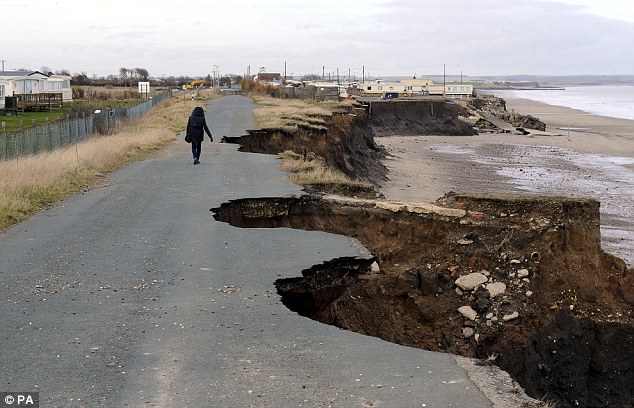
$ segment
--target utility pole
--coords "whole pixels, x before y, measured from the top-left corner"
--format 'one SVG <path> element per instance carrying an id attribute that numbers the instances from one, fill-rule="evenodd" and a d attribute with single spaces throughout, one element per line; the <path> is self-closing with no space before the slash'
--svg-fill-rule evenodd
<path id="1" fill-rule="evenodd" d="M 446 73 L 445 64 L 443 64 L 443 97 L 446 97 Z"/>
<path id="2" fill-rule="evenodd" d="M 325 80 L 325 66 L 322 66 L 322 81 Z"/>
<path id="3" fill-rule="evenodd" d="M 284 61 L 284 81 L 286 81 L 287 65 L 286 61 Z"/>
<path id="4" fill-rule="evenodd" d="M 366 67 L 362 66 L 362 83 L 366 82 L 365 81 L 365 68 Z"/>
<path id="5" fill-rule="evenodd" d="M 338 67 L 336 71 L 337 75 L 337 82 L 339 85 L 340 80 L 339 82 L 339 71 Z"/>
<path id="6" fill-rule="evenodd" d="M 2 64 L 2 71 L 6 70 L 5 69 L 5 68 L 4 64 L 6 60 L 0 60 Z"/>

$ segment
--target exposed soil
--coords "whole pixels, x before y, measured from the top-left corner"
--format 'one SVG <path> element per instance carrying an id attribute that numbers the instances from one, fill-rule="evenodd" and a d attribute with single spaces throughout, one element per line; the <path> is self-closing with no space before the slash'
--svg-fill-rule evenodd
<path id="1" fill-rule="evenodd" d="M 374 255 L 375 259 L 339 259 L 302 271 L 303 276 L 276 282 L 284 304 L 302 315 L 347 329 L 406 345 L 482 358 L 508 371 L 533 397 L 557 401 L 557 406 L 634 407 L 634 357 L 629 349 L 633 339 L 634 272 L 620 259 L 601 250 L 598 200 L 526 196 L 480 196 L 449 193 L 432 205 L 310 196 L 292 198 L 236 200 L 213 210 L 217 219 L 239 227 L 284 227 L 324 231 L 358 238 Z M 459 105 L 421 101 L 408 106 L 404 103 L 383 103 L 335 116 L 330 130 L 318 135 L 301 132 L 297 135 L 253 132 L 239 140 L 244 150 L 277 153 L 282 150 L 311 151 L 346 173 L 376 183 L 385 178 L 385 169 L 377 162 L 383 151 L 374 144 L 374 130 L 395 127 L 401 135 L 407 128 L 414 134 L 443 131 L 449 134 L 469 134 L 470 125 L 460 117 L 466 113 Z"/>

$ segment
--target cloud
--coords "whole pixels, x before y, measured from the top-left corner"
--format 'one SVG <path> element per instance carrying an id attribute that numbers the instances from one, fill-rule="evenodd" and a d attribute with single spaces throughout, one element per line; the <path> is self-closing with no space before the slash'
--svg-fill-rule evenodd
<path id="1" fill-rule="evenodd" d="M 143 67 L 154 73 L 173 75 L 198 75 L 210 73 L 212 65 L 220 65 L 223 72 L 244 73 L 248 64 L 282 72 L 285 60 L 298 75 L 300 69 L 309 69 L 311 73 L 330 71 L 373 72 L 379 75 L 439 74 L 445 64 L 448 72 L 475 75 L 528 73 L 533 74 L 631 74 L 634 66 L 634 53 L 630 51 L 634 30 L 634 23 L 602 16 L 614 12 L 616 0 L 525 0 L 521 1 L 485 0 L 424 1 L 420 0 L 351 0 L 345 1 L 237 0 L 215 4 L 195 0 L 184 10 L 178 2 L 140 0 L 134 1 L 112 0 L 106 3 L 89 3 L 79 0 L 65 0 L 63 9 L 52 2 L 42 2 L 35 14 L 22 7 L 7 5 L 9 18 L 0 27 L 0 37 L 13 39 L 0 43 L 0 55 L 9 68 L 28 63 L 35 67 L 46 65 L 53 68 L 104 75 L 117 72 L 120 67 Z M 34 31 L 24 37 L 11 34 L 21 29 L 21 21 L 30 21 L 32 27 L 47 27 L 45 32 Z"/>

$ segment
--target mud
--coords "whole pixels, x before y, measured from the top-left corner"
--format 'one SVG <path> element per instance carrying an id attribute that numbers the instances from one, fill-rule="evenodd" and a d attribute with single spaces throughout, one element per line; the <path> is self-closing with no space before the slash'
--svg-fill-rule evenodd
<path id="1" fill-rule="evenodd" d="M 629 349 L 633 339 L 634 270 L 628 269 L 624 261 L 601 250 L 599 202 L 591 199 L 525 196 L 483 196 L 449 193 L 437 201 L 436 205 L 399 203 L 317 196 L 235 200 L 212 210 L 216 219 L 241 228 L 267 228 L 282 227 L 322 231 L 356 237 L 373 253 L 374 259 L 341 258 L 302 271 L 302 277 L 275 282 L 284 303 L 292 310 L 319 321 L 400 344 L 480 358 L 509 372 L 533 397 L 556 401 L 558 406 L 633 407 L 634 359 Z M 364 172 L 347 168 L 361 162 L 360 169 L 372 169 L 364 179 L 376 182 L 385 176 L 385 170 L 373 163 L 382 153 L 373 142 L 374 130 L 389 128 L 394 106 L 385 105 L 386 115 L 377 115 L 377 109 L 341 115 L 332 136 L 327 131 L 314 141 L 309 133 L 294 135 L 252 133 L 241 141 L 244 150 L 255 151 L 265 145 L 269 154 L 288 149 L 313 151 L 351 175 Z M 449 134 L 464 126 L 455 107 L 448 105 L 447 115 L 456 115 L 450 121 L 432 118 L 431 129 L 442 123 Z M 393 126 L 403 126 L 404 119 L 420 132 L 426 121 L 409 120 L 404 108 Z M 476 279 L 472 288 L 463 281 Z M 338 148 L 327 145 L 338 139 Z"/>

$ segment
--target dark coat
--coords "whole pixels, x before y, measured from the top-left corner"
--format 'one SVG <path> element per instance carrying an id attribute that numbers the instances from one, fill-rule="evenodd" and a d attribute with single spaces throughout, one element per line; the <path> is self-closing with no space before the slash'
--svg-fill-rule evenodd
<path id="1" fill-rule="evenodd" d="M 208 127 L 207 126 L 204 114 L 203 107 L 195 107 L 191 115 L 188 120 L 187 129 L 187 135 L 191 136 L 192 141 L 197 142 L 202 142 L 204 139 L 204 133 L 205 131 L 213 142 L 213 138 Z"/>

